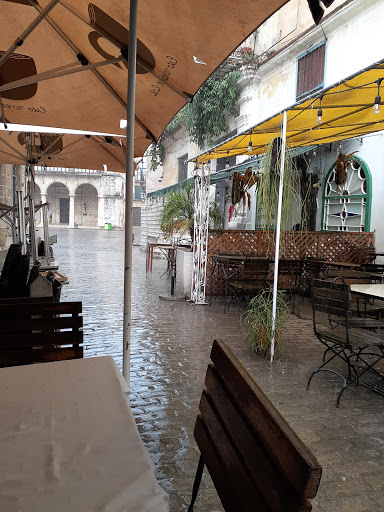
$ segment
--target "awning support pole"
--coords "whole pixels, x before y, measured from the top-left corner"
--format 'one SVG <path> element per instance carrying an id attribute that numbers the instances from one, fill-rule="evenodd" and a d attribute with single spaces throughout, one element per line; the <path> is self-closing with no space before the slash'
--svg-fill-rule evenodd
<path id="1" fill-rule="evenodd" d="M 125 210 L 125 245 L 124 268 L 124 306 L 123 329 L 123 375 L 130 390 L 130 346 L 131 324 L 132 277 L 132 246 L 133 194 L 134 151 L 135 98 L 136 70 L 137 40 L 137 0 L 131 0 L 130 7 L 129 41 L 128 68 L 127 120 L 126 135 L 126 187 Z"/>
<path id="2" fill-rule="evenodd" d="M 277 213 L 277 222 L 275 238 L 275 258 L 274 271 L 273 294 L 272 319 L 271 357 L 269 361 L 273 362 L 275 347 L 275 335 L 276 315 L 277 295 L 278 273 L 279 263 L 280 241 L 281 221 L 282 205 L 283 187 L 284 175 L 285 159 L 286 139 L 287 117 L 287 112 L 284 110 L 283 117 L 283 127 L 281 151 L 280 179 L 279 184 L 278 210 Z"/>

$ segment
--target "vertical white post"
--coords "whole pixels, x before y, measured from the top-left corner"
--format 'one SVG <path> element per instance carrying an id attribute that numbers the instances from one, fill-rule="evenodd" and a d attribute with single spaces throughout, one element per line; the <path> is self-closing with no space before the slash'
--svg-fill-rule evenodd
<path id="1" fill-rule="evenodd" d="M 69 197 L 69 227 L 74 228 L 75 226 L 75 194 L 70 194 Z"/>
<path id="2" fill-rule="evenodd" d="M 104 228 L 105 226 L 105 221 L 104 202 L 104 197 L 103 195 L 99 195 L 97 196 L 98 200 L 98 226 Z"/>
<path id="3" fill-rule="evenodd" d="M 277 294 L 278 272 L 279 260 L 280 242 L 281 220 L 283 188 L 285 160 L 286 137 L 287 117 L 287 112 L 284 110 L 283 117 L 283 127 L 281 151 L 281 159 L 280 174 L 278 203 L 277 220 L 275 243 L 275 259 L 274 272 L 273 295 L 272 320 L 271 356 L 270 360 L 272 363 L 275 349 L 275 334 L 276 314 Z"/>
<path id="4" fill-rule="evenodd" d="M 131 0 L 130 5 L 130 14 L 128 58 L 128 84 L 127 107 L 126 150 L 126 186 L 125 209 L 125 245 L 124 268 L 124 305 L 123 328 L 123 375 L 130 389 L 130 348 L 131 326 L 132 262 L 132 232 L 133 210 L 133 184 L 134 162 L 134 135 L 135 113 L 135 90 L 136 78 L 137 32 L 137 0 Z"/>

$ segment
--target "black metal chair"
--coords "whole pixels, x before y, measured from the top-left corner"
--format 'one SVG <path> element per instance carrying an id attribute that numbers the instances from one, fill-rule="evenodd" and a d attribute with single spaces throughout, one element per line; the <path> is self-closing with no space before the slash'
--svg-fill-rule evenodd
<path id="1" fill-rule="evenodd" d="M 312 280 L 312 302 L 314 334 L 325 347 L 321 365 L 314 370 L 310 376 L 307 385 L 307 390 L 314 376 L 321 371 L 328 371 L 341 377 L 343 384 L 336 401 L 337 408 L 343 393 L 353 382 L 358 384 L 361 377 L 368 372 L 373 372 L 377 377 L 382 377 L 375 369 L 375 365 L 384 358 L 384 324 L 373 319 L 356 318 L 352 317 L 349 307 L 350 287 L 342 282 L 331 282 L 323 280 Z M 342 360 L 346 364 L 348 371 L 347 379 L 338 369 L 329 368 L 330 362 Z M 318 312 L 325 312 L 328 316 L 328 326 L 320 325 L 318 321 Z"/>
<path id="2" fill-rule="evenodd" d="M 256 295 L 262 290 L 269 287 L 268 277 L 270 265 L 270 260 L 265 258 L 256 260 L 250 259 L 244 259 L 241 276 L 234 279 L 228 279 L 228 288 L 231 294 L 231 299 L 228 305 L 228 310 L 232 301 L 236 298 L 246 300 L 251 298 Z"/>

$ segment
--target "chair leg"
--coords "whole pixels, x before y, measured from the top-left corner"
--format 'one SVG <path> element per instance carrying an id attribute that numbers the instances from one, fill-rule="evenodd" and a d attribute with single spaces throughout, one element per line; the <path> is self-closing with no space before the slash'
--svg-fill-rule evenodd
<path id="1" fill-rule="evenodd" d="M 192 491 L 192 493 L 191 502 L 187 512 L 193 512 L 194 504 L 197 497 L 198 492 L 201 481 L 204 468 L 204 462 L 202 456 L 200 456 L 196 473 Z"/>

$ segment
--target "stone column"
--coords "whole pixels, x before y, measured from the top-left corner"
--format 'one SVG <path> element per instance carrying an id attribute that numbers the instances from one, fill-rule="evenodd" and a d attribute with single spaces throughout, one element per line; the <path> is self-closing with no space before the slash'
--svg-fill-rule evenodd
<path id="1" fill-rule="evenodd" d="M 38 212 L 38 226 L 41 227 L 43 226 L 43 219 L 42 208 L 40 208 Z M 47 202 L 47 194 L 45 193 L 41 193 L 41 203 L 43 204 Z"/>
<path id="2" fill-rule="evenodd" d="M 104 214 L 104 200 L 106 198 L 102 195 L 98 195 L 98 226 L 102 228 L 104 228 L 105 219 Z"/>
<path id="3" fill-rule="evenodd" d="M 70 194 L 69 197 L 69 227 L 74 228 L 75 226 L 75 197 L 77 197 L 73 194 Z"/>

